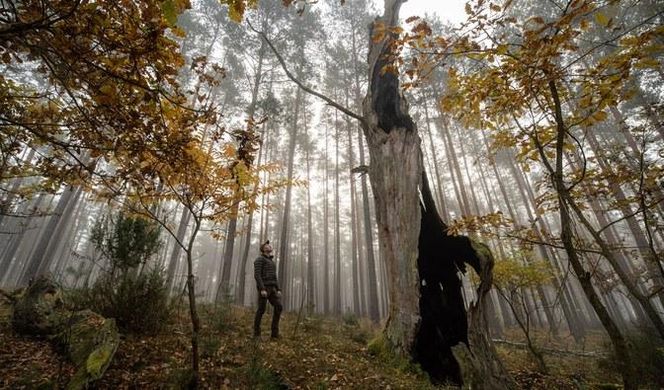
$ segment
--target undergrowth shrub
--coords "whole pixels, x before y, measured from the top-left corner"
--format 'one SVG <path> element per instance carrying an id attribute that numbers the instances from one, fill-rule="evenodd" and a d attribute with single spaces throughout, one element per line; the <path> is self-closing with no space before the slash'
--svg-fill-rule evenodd
<path id="1" fill-rule="evenodd" d="M 367 343 L 367 351 L 379 361 L 386 365 L 394 368 L 402 372 L 416 375 L 422 377 L 426 377 L 426 375 L 419 365 L 411 360 L 402 356 L 399 356 L 393 352 L 390 341 L 381 332 Z"/>
<path id="2" fill-rule="evenodd" d="M 76 308 L 86 308 L 94 311 L 108 318 L 114 318 L 120 328 L 124 331 L 132 333 L 151 334 L 160 332 L 171 318 L 172 306 L 165 277 L 161 271 L 155 269 L 136 275 L 125 274 L 117 276 L 111 275 L 103 275 L 99 277 L 92 287 L 74 290 L 69 295 L 71 301 Z"/>
<path id="3" fill-rule="evenodd" d="M 175 368 L 171 371 L 169 373 L 167 377 L 167 381 L 169 384 L 168 388 L 177 389 L 187 389 L 191 388 L 195 378 L 194 373 L 192 369 L 188 367 L 184 368 Z"/>
<path id="4" fill-rule="evenodd" d="M 91 240 L 96 251 L 109 262 L 109 269 L 100 275 L 91 287 L 71 291 L 70 297 L 76 307 L 90 309 L 108 318 L 113 318 L 122 330 L 134 333 L 155 333 L 161 330 L 170 318 L 172 310 L 167 279 L 160 268 L 147 266 L 148 260 L 157 252 L 161 245 L 159 225 L 155 222 L 130 213 L 121 211 L 116 214 L 100 218 L 91 230 Z"/>
<path id="5" fill-rule="evenodd" d="M 343 322 L 345 325 L 352 326 L 356 326 L 360 323 L 359 322 L 357 315 L 351 312 L 346 312 L 342 317 Z"/>
<path id="6" fill-rule="evenodd" d="M 222 341 L 218 336 L 214 335 L 203 335 L 200 339 L 200 352 L 202 358 L 212 358 L 216 356 L 220 349 L 222 345 Z"/>
<path id="7" fill-rule="evenodd" d="M 313 314 L 305 317 L 302 321 L 302 327 L 305 332 L 311 334 L 318 334 L 322 331 L 323 321 L 323 317 L 317 314 Z"/>
<path id="8" fill-rule="evenodd" d="M 365 318 L 361 318 L 356 325 L 350 328 L 350 333 L 349 338 L 354 341 L 360 344 L 366 345 L 371 339 L 375 337 L 376 333 L 376 329 L 371 320 Z"/>
<path id="9" fill-rule="evenodd" d="M 236 316 L 233 312 L 233 301 L 234 297 L 229 287 L 223 287 L 217 296 L 217 300 L 213 305 L 208 308 L 208 316 L 211 328 L 221 333 L 234 329 L 235 325 L 234 320 Z"/>

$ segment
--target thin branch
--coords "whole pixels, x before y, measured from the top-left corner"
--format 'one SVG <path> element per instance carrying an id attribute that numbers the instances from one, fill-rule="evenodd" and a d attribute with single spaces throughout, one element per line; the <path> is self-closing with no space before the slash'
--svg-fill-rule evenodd
<path id="1" fill-rule="evenodd" d="M 352 111 L 325 95 L 315 91 L 311 88 L 307 86 L 289 71 L 283 58 L 276 49 L 271 41 L 268 39 L 266 34 L 262 31 L 257 30 L 247 21 L 248 24 L 251 29 L 262 37 L 271 49 L 289 79 L 298 85 L 302 90 L 323 100 L 345 114 L 357 120 L 365 127 L 367 126 L 366 119 L 362 116 Z"/>

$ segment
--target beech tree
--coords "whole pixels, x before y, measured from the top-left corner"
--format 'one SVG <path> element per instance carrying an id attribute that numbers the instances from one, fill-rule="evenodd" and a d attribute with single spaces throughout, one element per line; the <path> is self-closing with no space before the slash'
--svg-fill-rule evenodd
<path id="1" fill-rule="evenodd" d="M 14 174 L 25 174 L 26 166 L 13 156 L 31 148 L 39 154 L 38 163 L 30 165 L 30 173 L 44 178 L 39 187 L 47 190 L 62 181 L 73 185 L 60 200 L 63 210 L 69 203 L 69 198 L 83 190 L 94 193 L 97 197 L 122 204 L 126 210 L 154 220 L 171 236 L 186 255 L 188 299 L 192 326 L 191 338 L 193 379 L 192 385 L 196 386 L 199 367 L 198 342 L 200 327 L 196 303 L 196 280 L 193 250 L 197 236 L 206 222 L 214 228 L 234 214 L 234 210 L 253 211 L 257 206 L 255 200 L 258 195 L 284 185 L 283 180 L 269 188 L 258 180 L 259 172 L 276 170 L 275 165 L 253 166 L 258 139 L 252 120 L 246 129 L 228 131 L 217 122 L 218 110 L 212 97 L 224 74 L 222 68 L 203 57 L 195 58 L 191 67 L 199 82 L 193 90 L 184 91 L 176 77 L 183 62 L 175 38 L 184 33 L 175 26 L 176 15 L 188 6 L 187 1 L 103 3 L 49 1 L 45 2 L 24 2 L 15 7 L 3 8 L 1 14 L 7 27 L 0 30 L 5 71 L 0 78 L 0 93 L 3 109 L 0 118 L 3 134 L 13 140 L 7 149 L 6 168 Z M 178 234 L 158 209 L 176 203 L 189 213 L 194 227 L 186 234 Z M 30 262 L 26 274 L 28 278 L 48 270 L 50 238 L 48 234 L 43 238 L 45 254 L 38 251 Z M 37 88 L 21 77 L 19 71 L 34 64 L 44 83 Z M 55 226 L 60 218 L 48 222 Z"/>

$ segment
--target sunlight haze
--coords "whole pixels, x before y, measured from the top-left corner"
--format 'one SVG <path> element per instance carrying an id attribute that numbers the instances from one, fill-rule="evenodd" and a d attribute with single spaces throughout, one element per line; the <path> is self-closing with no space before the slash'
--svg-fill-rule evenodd
<path id="1" fill-rule="evenodd" d="M 410 0 L 403 4 L 400 14 L 402 19 L 415 15 L 423 17 L 427 14 L 436 14 L 443 20 L 447 20 L 449 23 L 456 24 L 465 19 L 466 15 L 464 9 L 465 2 L 460 0 Z"/>

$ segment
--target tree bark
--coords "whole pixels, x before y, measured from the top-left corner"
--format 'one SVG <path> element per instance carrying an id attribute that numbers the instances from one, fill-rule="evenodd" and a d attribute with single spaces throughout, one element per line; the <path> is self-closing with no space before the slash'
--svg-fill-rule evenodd
<path id="1" fill-rule="evenodd" d="M 369 87 L 363 103 L 364 131 L 370 151 L 369 174 L 375 201 L 379 243 L 387 273 L 390 303 L 384 335 L 395 353 L 404 357 L 410 357 L 415 343 L 416 333 L 420 324 L 417 262 L 420 213 L 418 190 L 421 186 L 422 172 L 420 142 L 415 125 L 408 114 L 407 104 L 399 89 L 398 76 L 390 72 L 383 72 L 383 68 L 389 64 L 387 59 L 391 38 L 386 38 L 378 42 L 370 41 L 369 60 Z M 398 0 L 385 0 L 385 14 L 373 23 L 384 23 L 387 29 L 398 24 L 398 14 L 402 2 Z"/>
<path id="2" fill-rule="evenodd" d="M 486 247 L 479 250 L 467 237 L 453 237 L 446 234 L 446 226 L 439 217 L 423 167 L 421 144 L 417 129 L 408 112 L 408 105 L 400 90 L 398 76 L 384 69 L 389 63 L 390 47 L 393 37 L 389 32 L 383 40 L 370 40 L 368 91 L 363 103 L 363 128 L 370 150 L 369 174 L 375 199 L 381 253 L 386 267 L 390 302 L 387 321 L 383 334 L 392 351 L 400 356 L 414 358 L 435 382 L 463 383 L 462 376 L 478 378 L 472 382 L 483 388 L 507 388 L 514 387 L 496 357 L 488 334 L 485 318 L 485 297 L 491 285 L 492 260 Z M 469 319 L 474 327 L 470 340 L 458 269 L 465 270 L 464 261 L 472 265 L 482 278 L 477 302 L 471 308 Z M 373 23 L 383 23 L 388 30 L 397 25 L 401 0 L 385 0 L 385 14 Z M 452 347 L 463 343 L 470 351 L 460 363 L 452 351 Z"/>

